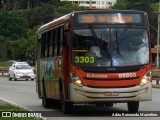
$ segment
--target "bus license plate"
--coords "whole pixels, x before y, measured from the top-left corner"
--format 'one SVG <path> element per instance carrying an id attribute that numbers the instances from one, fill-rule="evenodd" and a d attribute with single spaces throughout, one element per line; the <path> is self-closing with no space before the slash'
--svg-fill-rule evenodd
<path id="1" fill-rule="evenodd" d="M 119 96 L 119 93 L 115 92 L 107 92 L 106 91 L 105 96 Z"/>

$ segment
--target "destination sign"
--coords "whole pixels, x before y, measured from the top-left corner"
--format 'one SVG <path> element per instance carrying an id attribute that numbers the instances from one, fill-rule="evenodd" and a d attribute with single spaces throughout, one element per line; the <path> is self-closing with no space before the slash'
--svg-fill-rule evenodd
<path id="1" fill-rule="evenodd" d="M 142 24 L 142 15 L 140 14 L 130 14 L 126 13 L 128 14 L 124 13 L 100 13 L 90 14 L 86 14 L 82 13 L 84 14 L 78 14 L 76 19 L 78 19 L 78 23 L 81 24 L 93 24 L 91 23 L 97 24 L 95 23 L 100 24 L 124 24 L 128 23 L 133 24 Z"/>

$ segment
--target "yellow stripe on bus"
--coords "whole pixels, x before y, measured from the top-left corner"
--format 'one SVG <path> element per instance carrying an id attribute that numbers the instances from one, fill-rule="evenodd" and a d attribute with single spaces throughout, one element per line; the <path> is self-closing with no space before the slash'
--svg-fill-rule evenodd
<path id="1" fill-rule="evenodd" d="M 88 50 L 71 50 L 74 52 L 88 52 Z"/>

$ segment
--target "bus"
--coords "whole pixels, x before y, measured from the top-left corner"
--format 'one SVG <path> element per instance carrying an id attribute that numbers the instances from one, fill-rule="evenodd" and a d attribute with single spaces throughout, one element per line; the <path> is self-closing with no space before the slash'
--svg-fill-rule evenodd
<path id="1" fill-rule="evenodd" d="M 64 113 L 71 111 L 74 106 L 79 104 L 81 105 L 94 104 L 98 106 L 111 107 L 117 103 L 126 103 L 128 112 L 137 112 L 139 109 L 139 102 L 146 101 L 151 101 L 152 97 L 151 90 L 152 92 L 152 79 L 151 74 L 152 66 L 150 36 L 149 22 L 146 12 L 134 10 L 86 10 L 84 11 L 75 11 L 54 20 L 40 27 L 37 32 L 36 75 L 36 90 L 40 99 L 42 99 L 42 105 L 45 107 L 49 107 L 59 102 L 61 104 L 61 108 Z"/>

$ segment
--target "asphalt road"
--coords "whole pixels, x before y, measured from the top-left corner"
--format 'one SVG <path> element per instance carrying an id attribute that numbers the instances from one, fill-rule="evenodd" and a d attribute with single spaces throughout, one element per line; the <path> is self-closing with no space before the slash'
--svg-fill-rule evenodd
<path id="1" fill-rule="evenodd" d="M 55 108 L 55 107 L 48 109 L 44 109 L 41 104 L 41 99 L 38 99 L 38 97 L 36 93 L 35 82 L 36 81 L 8 81 L 8 78 L 6 78 L 0 77 L 0 98 L 11 102 L 20 106 L 22 106 L 33 111 L 37 111 L 40 112 L 40 111 L 45 115 L 47 119 L 52 120 L 73 120 L 81 120 L 79 119 L 96 120 L 100 119 L 103 120 L 128 120 L 128 119 L 128 117 L 114 117 L 110 114 L 115 113 L 118 113 L 115 111 L 119 111 L 123 112 L 127 111 L 127 105 L 126 103 L 116 104 L 114 107 L 110 108 L 98 108 L 94 106 L 78 106 L 73 109 L 77 110 L 79 111 L 77 111 L 67 115 L 62 113 L 60 109 L 61 108 Z M 153 113 L 160 115 L 160 89 L 153 89 L 152 94 L 152 101 L 141 102 L 140 105 L 139 111 L 143 112 L 144 111 L 149 111 L 149 113 L 155 112 Z M 160 118 L 160 117 L 135 117 L 135 116 L 129 118 L 131 120 L 139 119 L 140 120 L 151 120 L 151 119 L 155 120 L 159 120 Z"/>

